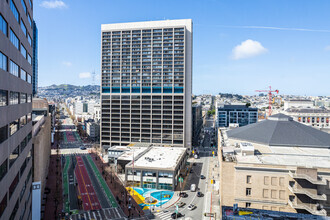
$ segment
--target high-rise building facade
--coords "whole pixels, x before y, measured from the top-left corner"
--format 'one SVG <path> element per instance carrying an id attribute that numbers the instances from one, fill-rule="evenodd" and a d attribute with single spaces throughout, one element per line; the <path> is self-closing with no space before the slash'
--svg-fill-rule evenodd
<path id="1" fill-rule="evenodd" d="M 172 20 L 112 24 L 102 24 L 102 68 L 101 97 L 102 101 L 101 108 L 101 144 L 103 148 L 119 145 L 125 145 L 135 142 L 153 143 L 164 146 L 174 146 L 191 148 L 192 130 L 191 107 L 192 83 L 192 19 Z"/>
<path id="2" fill-rule="evenodd" d="M 0 190 L 0 219 L 31 219 L 32 159 L 32 117 L 31 113 L 32 109 L 32 60 L 33 52 L 32 48 L 33 26 L 33 4 L 32 0 L 4 0 L 0 2 Z"/>
<path id="3" fill-rule="evenodd" d="M 35 96 L 37 94 L 38 90 L 38 31 L 37 26 L 35 21 L 33 19 L 33 60 L 32 58 L 33 73 L 32 83 L 33 89 L 33 96 Z"/>

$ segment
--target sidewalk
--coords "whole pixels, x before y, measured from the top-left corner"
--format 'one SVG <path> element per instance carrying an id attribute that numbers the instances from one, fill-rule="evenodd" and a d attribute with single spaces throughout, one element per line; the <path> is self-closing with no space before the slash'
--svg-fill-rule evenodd
<path id="1" fill-rule="evenodd" d="M 91 157 L 93 161 L 102 175 L 106 183 L 114 196 L 116 200 L 116 201 L 123 211 L 129 218 L 143 218 L 145 214 L 138 204 L 135 201 L 127 192 L 126 188 L 115 174 L 107 170 L 107 165 L 102 162 L 100 157 L 94 153 L 90 153 Z M 127 207 L 131 207 L 130 209 Z"/>
<path id="2" fill-rule="evenodd" d="M 219 180 L 220 170 L 219 166 L 218 159 L 217 157 L 212 157 L 209 162 L 208 175 L 209 179 L 207 183 L 206 191 L 208 196 L 206 196 L 206 199 L 210 201 L 206 201 L 206 204 L 211 204 L 207 206 L 210 207 L 206 210 L 204 210 L 204 212 L 211 213 L 216 213 L 216 218 L 217 219 L 219 219 L 220 215 L 220 205 L 219 200 L 220 202 L 219 187 Z M 205 220 L 208 219 L 208 220 L 215 219 L 215 218 L 209 217 L 204 217 Z M 215 184 L 211 184 L 211 179 L 215 180 Z"/>
<path id="3" fill-rule="evenodd" d="M 47 195 L 46 199 L 44 216 L 45 220 L 47 215 L 47 219 L 53 220 L 58 219 L 59 215 L 62 213 L 63 208 L 62 187 L 61 156 L 58 157 L 57 155 L 51 155 L 49 165 L 49 169 L 45 189 L 49 190 L 50 194 L 44 194 Z M 54 147 L 53 145 L 52 148 Z"/>

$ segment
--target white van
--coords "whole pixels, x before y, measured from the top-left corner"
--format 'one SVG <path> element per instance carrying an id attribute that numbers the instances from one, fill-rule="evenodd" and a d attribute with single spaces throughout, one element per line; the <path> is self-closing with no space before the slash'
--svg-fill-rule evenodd
<path id="1" fill-rule="evenodd" d="M 191 187 L 190 188 L 191 192 L 195 192 L 196 190 L 196 184 L 191 184 Z"/>

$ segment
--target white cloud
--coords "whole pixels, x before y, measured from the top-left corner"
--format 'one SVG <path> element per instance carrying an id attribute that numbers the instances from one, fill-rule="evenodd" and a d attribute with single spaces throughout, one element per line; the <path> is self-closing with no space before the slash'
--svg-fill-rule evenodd
<path id="1" fill-rule="evenodd" d="M 39 5 L 42 7 L 49 9 L 61 9 L 69 7 L 62 1 L 60 0 L 56 0 L 54 1 L 44 1 Z"/>
<path id="2" fill-rule="evenodd" d="M 68 67 L 72 66 L 72 63 L 68 61 L 63 61 L 62 64 Z"/>
<path id="3" fill-rule="evenodd" d="M 235 47 L 232 52 L 232 58 L 235 59 L 235 60 L 248 58 L 260 55 L 261 54 L 266 53 L 268 50 L 262 46 L 260 42 L 249 39 L 248 39 Z"/>
<path id="4" fill-rule="evenodd" d="M 90 78 L 91 78 L 91 73 L 89 72 L 81 72 L 83 73 L 79 73 L 79 78 L 83 79 Z"/>
<path id="5" fill-rule="evenodd" d="M 329 45 L 325 47 L 326 52 L 327 51 L 330 51 L 330 45 Z"/>

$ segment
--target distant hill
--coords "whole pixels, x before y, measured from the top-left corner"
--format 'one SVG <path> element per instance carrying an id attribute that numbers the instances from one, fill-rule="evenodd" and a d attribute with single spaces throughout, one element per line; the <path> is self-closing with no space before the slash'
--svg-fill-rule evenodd
<path id="1" fill-rule="evenodd" d="M 69 97 L 82 96 L 89 96 L 94 95 L 99 96 L 100 89 L 100 85 L 93 85 L 79 86 L 67 84 L 62 84 L 58 85 L 52 85 L 43 87 L 39 87 L 38 91 L 38 95 L 41 97 L 49 98 L 60 97 L 65 98 Z"/>
<path id="2" fill-rule="evenodd" d="M 78 86 L 67 84 L 63 84 L 57 85 L 53 84 L 53 85 L 43 87 L 39 87 L 40 89 L 47 90 L 73 90 L 77 89 L 84 90 L 99 90 L 100 88 L 100 86 L 98 85 L 90 85 L 82 86 Z"/>

